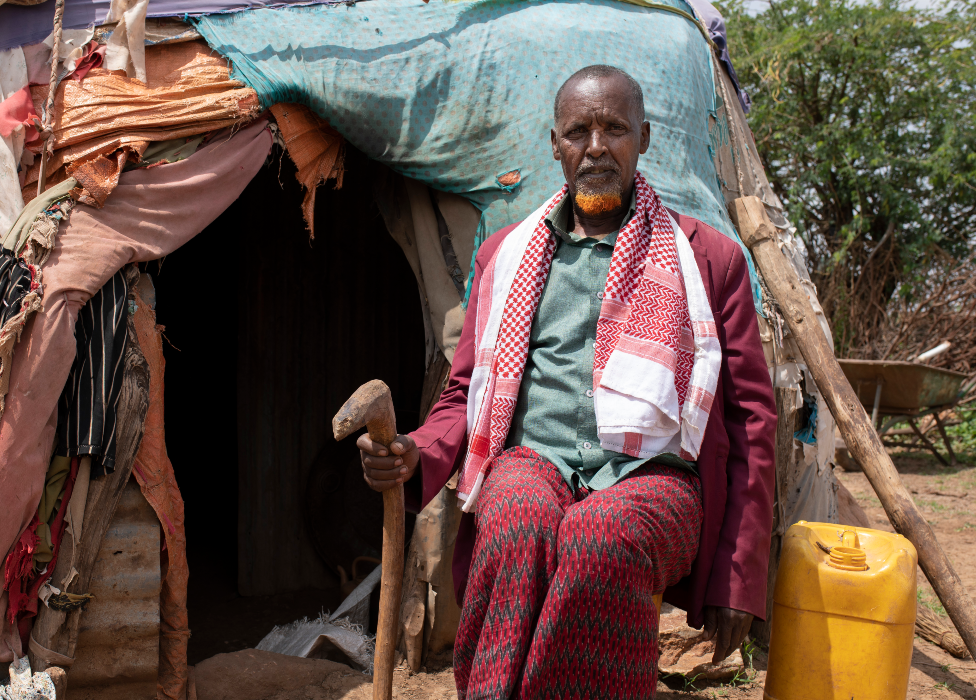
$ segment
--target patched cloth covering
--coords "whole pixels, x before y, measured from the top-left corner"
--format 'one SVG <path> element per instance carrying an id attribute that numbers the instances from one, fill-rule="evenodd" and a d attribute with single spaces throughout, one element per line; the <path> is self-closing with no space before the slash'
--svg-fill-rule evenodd
<path id="1" fill-rule="evenodd" d="M 636 457 L 650 457 L 669 452 L 689 461 L 697 458 L 713 400 L 721 362 L 721 350 L 707 296 L 690 244 L 639 171 L 635 176 L 636 213 L 622 229 L 612 257 L 597 328 L 593 374 L 597 426 L 602 448 Z M 530 331 L 556 245 L 544 219 L 567 194 L 566 186 L 510 234 L 487 267 L 477 300 L 476 361 L 468 397 L 469 448 L 457 488 L 464 512 L 472 512 L 491 463 L 503 450 L 518 397 L 527 356 Z"/>
<path id="2" fill-rule="evenodd" d="M 54 152 L 47 163 L 48 186 L 67 177 L 64 167 L 73 164 L 72 172 L 80 174 L 79 184 L 88 191 L 84 202 L 99 207 L 117 183 L 119 175 L 127 159 L 137 161 L 150 143 L 209 132 L 245 122 L 259 114 L 257 93 L 230 77 L 227 61 L 211 51 L 204 41 L 192 41 L 146 48 L 147 79 L 145 83 L 102 68 L 92 69 L 82 81 L 66 80 L 59 85 L 54 106 Z M 32 167 L 27 170 L 23 190 L 25 202 L 36 196 L 40 159 L 36 158 Z M 48 86 L 31 87 L 35 108 L 39 113 L 47 94 Z M 126 155 L 99 159 L 97 165 L 79 172 L 78 164 L 112 154 L 123 148 Z M 36 139 L 26 147 L 39 155 L 41 143 Z"/>
<path id="3" fill-rule="evenodd" d="M 57 426 L 57 404 L 77 352 L 74 330 L 80 309 L 118 270 L 129 263 L 160 259 L 200 232 L 235 200 L 266 161 L 273 140 L 263 119 L 249 126 L 215 139 L 184 161 L 124 173 L 115 191 L 101 210 L 78 205 L 73 211 L 70 223 L 62 227 L 44 270 L 45 308 L 26 329 L 11 369 L 5 413 L 0 418 L 0 493 L 11 495 L 0 509 L 0 553 L 9 551 L 29 523 L 39 502 Z M 0 640 L 10 639 L 5 621 L 0 621 Z"/>

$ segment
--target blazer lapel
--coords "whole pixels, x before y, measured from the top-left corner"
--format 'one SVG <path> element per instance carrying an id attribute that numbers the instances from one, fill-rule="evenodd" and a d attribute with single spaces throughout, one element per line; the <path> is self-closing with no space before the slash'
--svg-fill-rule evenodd
<path id="1" fill-rule="evenodd" d="M 715 298 L 711 269 L 706 247 L 699 242 L 697 234 L 697 220 L 683 216 L 668 207 L 669 212 L 688 239 L 695 256 L 698 267 L 705 286 L 711 309 L 716 313 Z"/>

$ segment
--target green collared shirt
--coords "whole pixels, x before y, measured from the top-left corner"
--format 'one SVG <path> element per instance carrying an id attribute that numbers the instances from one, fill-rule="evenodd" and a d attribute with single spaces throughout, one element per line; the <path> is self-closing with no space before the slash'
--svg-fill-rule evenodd
<path id="1" fill-rule="evenodd" d="M 528 446 L 556 466 L 574 492 L 580 487 L 597 490 L 612 486 L 646 462 L 653 461 L 694 470 L 694 465 L 670 453 L 649 459 L 632 457 L 601 448 L 597 431 L 592 386 L 596 330 L 611 259 L 619 230 L 598 241 L 571 233 L 574 226 L 572 206 L 566 198 L 547 216 L 546 223 L 557 242 L 551 268 L 532 324 L 527 361 L 506 447 Z M 634 196 L 621 227 L 627 224 L 635 213 Z"/>

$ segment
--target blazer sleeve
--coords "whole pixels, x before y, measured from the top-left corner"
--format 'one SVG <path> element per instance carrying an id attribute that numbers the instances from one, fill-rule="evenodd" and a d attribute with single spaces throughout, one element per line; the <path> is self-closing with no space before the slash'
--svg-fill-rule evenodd
<path id="1" fill-rule="evenodd" d="M 776 412 L 772 387 L 761 344 L 746 261 L 739 247 L 735 246 L 719 301 L 720 329 L 724 349 L 721 375 L 725 426 L 729 441 L 726 471 L 727 479 L 726 508 L 704 602 L 708 605 L 738 609 L 765 618 L 766 586 L 774 499 L 774 446 L 776 426 Z"/>

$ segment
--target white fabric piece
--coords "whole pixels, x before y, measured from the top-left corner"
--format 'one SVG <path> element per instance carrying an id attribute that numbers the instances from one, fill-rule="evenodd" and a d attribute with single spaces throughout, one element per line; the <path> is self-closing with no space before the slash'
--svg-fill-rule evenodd
<path id="1" fill-rule="evenodd" d="M 24 127 L 19 127 L 8 137 L 0 139 L 0 234 L 6 234 L 24 207 L 24 203 L 17 169 L 24 148 Z M 27 86 L 28 78 L 26 61 L 22 49 L 18 47 L 0 51 L 0 102 Z"/>
<path id="2" fill-rule="evenodd" d="M 38 598 L 42 601 L 45 606 L 48 606 L 48 602 L 51 597 L 60 594 L 61 590 L 45 582 L 38 591 Z"/>
<path id="3" fill-rule="evenodd" d="M 146 83 L 145 50 L 145 22 L 148 5 L 148 0 L 112 0 L 106 23 L 116 21 L 117 25 L 106 45 L 105 67 L 109 70 L 125 70 L 127 75 Z"/>
<path id="4" fill-rule="evenodd" d="M 372 673 L 374 649 L 374 640 L 368 636 L 361 626 L 352 624 L 347 619 L 339 619 L 332 621 L 323 613 L 317 619 L 311 620 L 305 618 L 286 625 L 274 627 L 259 643 L 255 649 L 284 655 L 305 658 L 329 658 L 346 663 L 367 673 Z"/>
<path id="5" fill-rule="evenodd" d="M 644 436 L 639 457 L 652 457 L 665 452 L 679 455 L 683 450 L 697 458 L 703 438 L 710 408 L 687 400 L 684 406 L 685 416 L 679 416 L 678 396 L 674 383 L 674 375 L 660 364 L 632 354 L 614 351 L 611 355 L 596 391 L 594 406 L 602 448 L 614 450 L 625 443 L 625 433 L 638 433 Z M 668 217 L 674 230 L 680 273 L 684 283 L 684 291 L 693 325 L 713 320 L 704 284 L 689 241 L 669 213 Z M 695 332 L 695 358 L 689 387 L 704 387 L 710 396 L 714 396 L 721 363 L 721 348 L 718 338 L 713 334 Z"/>
<path id="6" fill-rule="evenodd" d="M 771 380 L 774 387 L 785 388 L 799 388 L 802 373 L 801 366 L 794 362 L 790 362 L 769 368 Z"/>
<path id="7" fill-rule="evenodd" d="M 94 28 L 87 28 L 83 29 L 63 29 L 59 49 L 59 62 L 65 63 L 64 67 L 69 73 L 73 71 L 77 61 L 81 56 L 84 48 L 92 39 L 94 35 Z M 54 39 L 54 31 L 42 42 L 46 46 L 49 52 L 53 51 Z M 50 54 L 46 59 L 48 74 L 45 81 L 46 84 L 50 77 Z"/>

